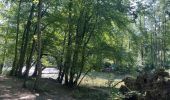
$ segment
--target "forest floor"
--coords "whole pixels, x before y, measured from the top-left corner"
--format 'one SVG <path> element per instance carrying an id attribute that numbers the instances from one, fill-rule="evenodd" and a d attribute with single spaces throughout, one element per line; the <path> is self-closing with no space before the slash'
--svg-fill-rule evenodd
<path id="1" fill-rule="evenodd" d="M 22 88 L 23 80 L 12 77 L 0 76 L 0 100 L 110 100 L 111 98 L 111 89 L 109 86 L 116 83 L 118 81 L 123 77 L 125 76 L 116 76 L 112 74 L 104 73 L 93 72 L 86 76 L 79 88 L 74 89 L 70 90 L 63 86 L 55 82 L 49 78 L 44 78 L 39 81 L 41 81 L 39 87 L 40 87 L 38 92 L 32 91 L 33 81 L 34 80 L 29 80 L 27 83 L 28 89 L 26 89 Z"/>
<path id="2" fill-rule="evenodd" d="M 14 78 L 2 76 L 0 76 L 0 100 L 75 100 L 67 93 L 65 92 L 67 91 L 61 91 L 63 92 L 59 91 L 53 92 L 53 94 L 48 93 L 44 91 L 45 92 L 39 92 L 37 93 L 33 91 L 31 91 L 27 89 L 22 88 L 22 82 L 23 84 L 22 80 L 21 80 Z"/>

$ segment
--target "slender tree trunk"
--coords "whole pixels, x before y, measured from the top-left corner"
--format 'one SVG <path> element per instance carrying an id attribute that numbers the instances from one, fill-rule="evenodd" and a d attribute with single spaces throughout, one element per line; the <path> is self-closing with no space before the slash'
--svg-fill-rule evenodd
<path id="1" fill-rule="evenodd" d="M 17 67 L 16 75 L 21 76 L 22 76 L 22 69 L 24 65 L 25 59 L 27 48 L 28 43 L 29 39 L 29 34 L 31 26 L 31 21 L 32 19 L 35 6 L 35 4 L 32 4 L 32 6 L 30 12 L 30 13 L 27 24 L 24 31 L 22 39 L 23 40 L 22 43 L 20 52 L 20 56 L 19 61 Z"/>
<path id="2" fill-rule="evenodd" d="M 36 63 L 34 71 L 32 75 L 32 77 L 36 77 L 38 74 L 38 70 L 37 65 Z"/>
<path id="3" fill-rule="evenodd" d="M 38 9 L 38 14 L 37 21 L 38 19 L 37 28 L 37 32 L 38 32 L 37 36 L 38 42 L 37 40 L 38 44 L 37 42 L 38 46 L 38 53 L 37 62 L 38 74 L 36 78 L 35 84 L 34 85 L 34 89 L 37 89 L 39 84 L 39 81 L 41 77 L 42 72 L 41 61 L 41 44 L 42 46 L 41 39 L 41 20 L 42 6 L 42 0 L 39 0 Z"/>
<path id="4" fill-rule="evenodd" d="M 90 33 L 89 31 L 89 35 L 86 41 L 84 42 L 81 53 L 81 58 L 80 69 L 78 73 L 77 72 L 77 77 L 75 78 L 74 85 L 77 85 L 78 86 L 81 82 L 83 79 L 82 77 L 81 81 L 77 84 L 77 83 L 83 71 L 85 62 L 86 60 L 86 56 L 85 58 L 86 54 L 86 49 L 87 45 L 89 42 L 91 38 L 93 33 L 96 26 L 97 25 L 94 25 L 91 31 Z M 91 68 L 88 72 L 87 70 L 87 73 L 91 70 Z M 96 21 L 97 21 L 97 20 L 96 19 Z"/>
<path id="5" fill-rule="evenodd" d="M 59 67 L 57 68 L 59 68 L 59 72 L 58 77 L 57 79 L 59 83 L 62 83 L 62 81 L 61 77 L 63 72 L 63 66 L 64 68 L 63 63 L 65 50 L 66 38 L 67 35 L 66 32 L 65 32 L 63 44 L 63 48 L 60 61 L 59 63 Z"/>
<path id="6" fill-rule="evenodd" d="M 163 55 L 162 60 L 162 66 L 165 67 L 166 65 L 166 46 L 167 48 L 166 39 L 167 41 L 166 37 L 167 29 L 166 25 L 167 21 L 166 16 L 166 11 L 165 7 L 166 3 L 166 0 L 163 0 L 164 5 L 163 10 L 164 14 L 163 12 L 163 33 L 162 46 L 162 50 L 163 52 L 162 57 Z"/>
<path id="7" fill-rule="evenodd" d="M 5 36 L 5 38 L 4 51 L 3 51 L 2 64 L 0 66 L 0 74 L 2 74 L 3 68 L 5 64 L 6 54 L 7 49 L 6 51 L 7 48 L 5 46 L 7 43 L 7 38 Z"/>
<path id="8" fill-rule="evenodd" d="M 0 74 L 2 74 L 2 70 L 3 70 L 4 63 L 1 63 L 0 66 Z"/>
<path id="9" fill-rule="evenodd" d="M 29 56 L 27 57 L 26 64 L 26 69 L 23 75 L 24 75 L 25 79 L 27 79 L 29 75 L 29 71 L 32 66 L 31 62 L 32 64 L 32 58 L 35 51 L 36 42 L 35 44 L 36 41 L 34 39 L 33 42 L 30 48 Z M 35 31 L 36 33 L 36 30 Z M 34 32 L 34 34 L 35 34 L 35 33 Z"/>
<path id="10" fill-rule="evenodd" d="M 78 73 L 77 72 L 77 77 L 75 78 L 74 85 L 77 85 L 77 83 L 83 71 L 85 62 L 85 53 L 86 49 L 85 51 L 86 47 L 84 44 L 82 52 L 81 57 L 80 69 Z"/>
<path id="11" fill-rule="evenodd" d="M 20 0 L 18 6 L 18 11 L 17 18 L 17 22 L 16 35 L 16 39 L 15 43 L 16 41 L 15 46 L 15 54 L 13 63 L 11 72 L 10 73 L 11 76 L 15 74 L 14 73 L 16 69 L 18 58 L 18 42 L 19 32 L 20 18 L 20 13 L 22 0 Z"/>
<path id="12" fill-rule="evenodd" d="M 2 74 L 3 68 L 5 64 L 6 54 L 7 54 L 7 50 L 6 46 L 8 42 L 8 38 L 7 37 L 9 33 L 9 23 L 8 21 L 8 26 L 5 37 L 3 38 L 5 39 L 4 48 L 2 59 L 2 64 L 0 66 L 0 74 Z"/>
<path id="13" fill-rule="evenodd" d="M 24 75 L 25 78 L 25 74 L 27 73 L 28 70 L 28 73 L 31 66 L 31 63 L 33 55 L 35 51 L 36 42 L 34 38 L 32 41 L 32 46 L 30 48 L 30 52 L 28 58 L 27 56 L 26 65 L 26 69 L 23 75 Z M 37 30 L 37 26 L 36 24 L 33 35 L 36 35 Z"/>
<path id="14" fill-rule="evenodd" d="M 159 67 L 157 65 L 157 27 L 156 14 L 154 14 L 154 19 L 155 17 L 154 21 L 155 19 L 154 28 L 154 61 L 155 59 L 154 64 L 155 68 Z"/>
<path id="15" fill-rule="evenodd" d="M 83 41 L 84 38 L 86 33 L 88 33 L 87 30 L 88 30 L 87 27 L 88 27 L 87 24 L 90 18 L 87 17 L 87 12 L 85 8 L 83 8 L 81 12 L 77 23 L 76 36 L 74 51 L 72 65 L 70 69 L 70 78 L 69 83 L 71 87 L 75 85 L 74 82 L 76 72 L 77 74 L 80 70 L 81 69 L 77 67 L 80 66 L 79 63 L 78 58 L 79 60 L 79 56 L 81 52 Z"/>
<path id="16" fill-rule="evenodd" d="M 26 82 L 29 76 L 29 71 L 31 67 L 31 63 L 33 54 L 35 50 L 35 41 L 33 41 L 30 53 L 29 57 L 27 59 L 26 66 L 26 70 L 24 75 L 25 79 L 24 80 L 23 87 L 26 88 Z"/>
<path id="17" fill-rule="evenodd" d="M 6 55 L 6 51 L 7 51 L 5 47 L 4 49 L 2 61 L 2 63 L 0 67 L 0 74 L 2 74 L 3 68 L 5 64 Z M 7 40 L 5 40 L 5 45 L 7 42 Z"/>
<path id="18" fill-rule="evenodd" d="M 68 81 L 69 68 L 71 67 L 71 63 L 72 49 L 72 20 L 71 22 L 72 18 L 72 5 L 73 1 L 71 0 L 69 2 L 69 11 L 68 24 L 68 28 L 69 26 L 68 31 L 68 40 L 66 53 L 66 57 L 64 65 L 64 70 L 63 71 L 64 75 L 63 74 L 61 78 L 63 78 L 63 77 L 65 74 L 65 85 L 69 85 L 68 84 L 69 79 Z"/>

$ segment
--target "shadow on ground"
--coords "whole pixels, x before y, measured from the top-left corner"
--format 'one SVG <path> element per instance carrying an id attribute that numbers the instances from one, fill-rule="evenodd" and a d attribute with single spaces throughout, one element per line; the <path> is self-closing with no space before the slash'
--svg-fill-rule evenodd
<path id="1" fill-rule="evenodd" d="M 82 86 L 78 88 L 73 89 L 69 89 L 56 82 L 55 81 L 55 80 L 47 78 L 44 79 L 44 78 L 40 80 L 39 89 L 37 92 L 33 91 L 32 93 L 32 87 L 34 82 L 33 79 L 28 80 L 27 85 L 27 89 L 22 88 L 23 80 L 15 78 L 16 77 L 8 77 L 0 76 L 0 100 L 110 100 L 109 89 L 110 88 L 102 87 Z"/>
<path id="2" fill-rule="evenodd" d="M 53 94 L 51 94 L 47 92 L 39 92 L 39 93 L 28 91 L 30 90 L 24 89 L 22 87 L 22 82 L 23 84 L 22 80 L 17 79 L 15 78 L 0 76 L 0 100 L 75 100 L 69 96 L 70 95 L 64 93 L 61 95 L 60 91 L 54 91 Z M 44 83 L 43 83 L 44 85 L 46 84 Z"/>

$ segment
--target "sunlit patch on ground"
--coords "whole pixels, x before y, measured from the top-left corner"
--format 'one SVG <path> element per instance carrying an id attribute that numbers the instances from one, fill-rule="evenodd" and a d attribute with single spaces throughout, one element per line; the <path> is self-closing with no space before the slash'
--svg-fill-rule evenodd
<path id="1" fill-rule="evenodd" d="M 82 85 L 92 86 L 105 87 L 111 87 L 118 82 L 122 80 L 122 78 L 126 77 L 126 75 L 122 76 L 121 75 L 119 76 L 112 74 L 114 73 L 109 73 L 97 72 L 93 72 L 95 73 L 90 73 L 89 75 L 84 78 L 81 84 Z M 123 82 L 119 84 L 115 87 L 119 88 L 122 84 L 125 84 Z"/>

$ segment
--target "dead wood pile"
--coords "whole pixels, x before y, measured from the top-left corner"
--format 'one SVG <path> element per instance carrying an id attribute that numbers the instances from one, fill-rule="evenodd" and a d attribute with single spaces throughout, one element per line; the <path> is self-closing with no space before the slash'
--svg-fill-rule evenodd
<path id="1" fill-rule="evenodd" d="M 125 96 L 124 99 L 125 100 L 170 100 L 170 84 L 169 73 L 167 72 L 163 69 L 157 69 L 152 73 L 144 72 L 138 75 L 136 79 L 129 77 L 126 78 L 121 81 L 124 81 L 125 85 L 122 85 L 119 90 Z"/>

